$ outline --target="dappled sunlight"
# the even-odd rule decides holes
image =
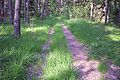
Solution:
[[[75,20],[69,20],[65,22],[69,27],[69,28],[79,41],[84,42],[82,43],[87,44],[90,49],[90,53],[89,54],[92,59],[97,59],[103,62],[107,60],[107,59],[111,59],[115,64],[120,65],[119,61],[120,59],[120,58],[116,56],[119,56],[119,52],[120,48],[119,49],[120,45],[119,47],[120,41],[120,29],[116,27],[113,25],[105,25],[101,23],[95,23],[87,21],[81,20],[73,21]]]
[[[47,80],[75,80],[76,78],[75,73],[76,75],[75,71],[74,74],[72,69],[63,69],[65,68],[61,69],[58,73],[54,72],[52,75],[48,74],[49,76],[48,75]],[[61,67],[62,67],[62,66],[61,65]]]
[[[48,62],[46,68],[45,73],[47,74],[45,74],[48,78],[60,76],[57,74],[64,73],[65,70],[69,69],[70,66],[67,64],[71,64],[69,62],[69,58],[67,58],[67,55],[63,54],[66,52],[64,52],[60,50],[56,50],[54,51],[49,53],[47,59]],[[62,57],[62,61],[61,59]],[[66,54],[67,54],[68,53],[66,53]]]
[[[101,36],[105,33],[102,32],[105,31],[101,28],[103,27],[100,27],[97,23],[97,25],[91,23],[93,22],[89,23],[89,21],[85,20],[87,21],[83,20],[79,20],[75,21],[74,20],[72,21],[71,19],[69,23],[69,21],[65,23],[69,26],[67,27],[70,27],[71,30],[74,35],[76,35],[76,36],[78,39],[79,40],[82,42],[87,45],[87,44],[97,42],[98,41],[100,37],[103,37]]]
[[[84,43],[82,43],[77,41],[77,40],[71,32],[72,31],[68,31],[70,30],[65,26],[63,26],[63,31],[66,39],[69,46],[68,47],[70,51],[72,54],[73,59],[74,63],[73,61],[73,66],[78,70],[80,77],[81,75],[80,79],[86,80],[90,79],[91,80],[96,80],[96,79],[100,80],[102,78],[101,74],[98,70],[98,68],[97,70],[99,62],[94,60],[95,61],[91,60],[88,59],[89,55],[88,57],[88,52],[86,46],[82,44]]]
[[[4,32],[0,32],[0,37],[2,35],[6,35],[8,33]]]
[[[27,32],[32,32],[43,31],[47,31],[49,29],[46,27],[31,27],[23,29]]]
[[[52,45],[49,53],[46,58],[47,59],[46,61],[46,65],[43,71],[44,73],[42,78],[48,80],[67,80],[65,79],[70,80],[75,80],[76,78],[76,74],[74,73],[77,73],[73,70],[72,65],[72,59],[70,54],[67,49],[66,40],[65,41],[64,36],[61,29],[60,24],[55,24],[54,29],[55,27],[55,34],[53,34],[52,38],[51,36],[52,41]]]
[[[106,29],[106,32],[107,30],[109,34],[105,36],[108,38],[112,40],[113,41],[120,41],[120,29],[119,28],[111,27],[113,26],[108,26],[104,29]]]
[[[120,35],[109,34],[107,37],[111,39],[113,41],[120,41]]]
[[[120,4],[120,0],[21,0],[6,0],[0,0],[0,80],[97,80],[102,78],[107,71],[109,72],[109,67],[107,63],[111,63],[120,66]],[[114,66],[110,66],[112,70],[116,68]],[[118,76],[120,80],[120,71],[118,71]],[[117,69],[114,71],[115,73]],[[107,80],[109,79],[104,79]]]
[[[13,27],[10,25],[2,25],[4,24],[0,25],[0,36],[9,35],[13,34],[12,33],[11,30],[13,30]],[[8,33],[9,33],[9,34],[8,35]]]
[[[21,30],[21,37],[17,39],[13,36],[14,29],[13,25],[4,25],[0,26],[0,55],[1,53],[0,58],[1,62],[2,62],[0,66],[2,70],[2,73],[4,73],[4,76],[2,78],[4,79],[6,79],[4,78],[13,80],[18,79],[27,79],[26,71],[26,67],[30,64],[32,64],[38,60],[32,56],[36,53],[40,53],[41,51],[41,50],[40,46],[45,43],[45,40],[46,42],[48,36],[47,35],[48,30],[49,26],[45,26],[41,27],[42,26],[38,23],[37,22],[37,26],[41,26],[39,27],[37,27],[33,26],[35,27],[30,26],[28,27],[27,25],[21,24],[22,25]],[[34,24],[36,24],[35,22]]]

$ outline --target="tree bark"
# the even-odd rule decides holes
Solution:
[[[45,5],[47,1],[48,0],[43,0],[42,10],[41,15],[41,17],[42,21],[44,18],[45,6]]]
[[[91,21],[93,18],[93,13],[94,3],[95,2],[91,1],[91,5],[90,16]]]
[[[4,0],[4,9],[3,7],[4,11],[3,21],[6,22],[6,0]]]
[[[14,35],[15,37],[19,37],[21,35],[20,30],[20,1],[22,0],[16,0],[15,3],[15,9],[14,22]]]
[[[26,24],[29,24],[29,0],[24,0],[24,20]]]
[[[13,8],[13,4],[12,0],[9,0],[9,6],[10,18],[10,23],[13,24],[14,20],[14,13]]]
[[[1,0],[0,3],[0,21],[3,21],[4,13],[4,0]]]
[[[38,4],[37,2],[38,6],[38,14],[40,14],[40,0],[38,0]]]
[[[26,0],[24,0],[24,20],[26,23]]]
[[[26,9],[27,13],[26,11],[26,23],[29,24],[29,0],[27,0]]]
[[[118,17],[118,23],[120,23],[120,4],[119,2],[119,6]]]
[[[38,10],[37,4],[38,6],[38,0],[35,0],[34,3],[34,15],[38,14],[37,13],[37,8]]]
[[[107,0],[105,0],[106,7],[105,16],[105,23],[108,23],[108,13],[109,1]]]

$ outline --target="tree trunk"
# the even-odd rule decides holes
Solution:
[[[38,5],[38,0],[35,0],[34,3],[34,15],[38,14],[37,13],[37,8],[38,10],[37,3]]]
[[[108,0],[105,1],[106,6],[105,17],[105,23],[108,23],[108,10],[109,4]]]
[[[24,20],[26,24],[29,24],[29,0],[24,0]]]
[[[38,4],[37,2],[38,6],[38,14],[40,14],[40,0],[38,0]]]
[[[26,23],[26,0],[24,0],[24,20]]]
[[[27,0],[26,7],[26,23],[29,24],[29,0]]]
[[[4,0],[4,14],[3,21],[6,22],[7,21],[7,17],[8,9],[7,10],[8,6],[8,0]]]
[[[13,4],[12,0],[9,0],[9,6],[10,18],[10,23],[13,24],[14,20],[14,13],[13,8]]]
[[[91,5],[90,16],[91,21],[93,18],[93,13],[94,3],[95,2],[91,1]]]
[[[15,9],[14,22],[14,35],[15,37],[19,37],[21,35],[20,30],[20,1],[22,0],[16,0],[15,3]]]
[[[118,23],[120,23],[120,5],[119,3],[119,7],[118,16]]]
[[[45,6],[45,5],[47,1],[48,0],[43,0],[42,10],[41,15],[41,17],[42,21],[44,18]]]
[[[4,0],[1,0],[0,3],[0,21],[3,21],[4,13]]]

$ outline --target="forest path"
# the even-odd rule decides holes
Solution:
[[[105,74],[105,80],[120,80],[120,67],[115,65],[116,64],[111,63],[113,62],[109,60],[106,64],[107,64],[108,69],[106,73]]]
[[[81,43],[77,41],[77,40],[74,36],[69,30],[67,26],[64,26],[64,23],[62,26],[65,38],[66,38],[68,45],[68,47],[71,53],[72,53],[73,63],[74,68],[79,72],[79,78],[76,80],[101,80],[102,76],[103,78],[102,73],[99,72],[98,69],[99,62],[97,61],[92,60],[88,60],[88,53],[87,55],[88,51],[87,48]]]
[[[41,64],[34,64],[30,66],[29,65],[28,72],[28,80],[37,80],[41,79],[43,74],[43,70],[46,64],[46,58],[47,54],[49,51],[50,47],[52,43],[52,41],[51,37],[54,33],[54,28],[50,28],[48,32],[48,39],[46,43],[41,46],[42,50],[41,53],[33,55],[36,56],[34,57],[41,59],[42,63],[41,61]]]

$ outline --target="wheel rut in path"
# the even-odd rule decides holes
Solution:
[[[77,40],[69,30],[68,27],[63,24],[62,26],[63,32],[68,44],[68,47],[71,53],[72,53],[73,63],[73,67],[78,71],[79,75],[80,76],[76,79],[79,80],[101,80],[102,76],[102,73],[99,72],[98,69],[99,62],[94,60],[88,60],[88,53],[87,55],[88,51],[87,48],[85,47],[87,46],[85,46],[81,43],[77,41]]]
[[[33,55],[36,57],[34,58],[38,58],[43,62],[39,65],[37,64],[33,64],[29,66],[28,71],[28,80],[34,80],[32,79],[37,80],[42,79],[43,71],[44,68],[46,64],[46,58],[47,54],[49,51],[50,47],[52,43],[51,37],[54,33],[54,28],[50,28],[48,34],[48,39],[46,43],[41,46],[42,50],[42,52],[38,54]]]
[[[113,64],[112,61],[108,60],[110,61],[107,62],[108,70],[105,75],[105,80],[120,80],[120,67]]]

